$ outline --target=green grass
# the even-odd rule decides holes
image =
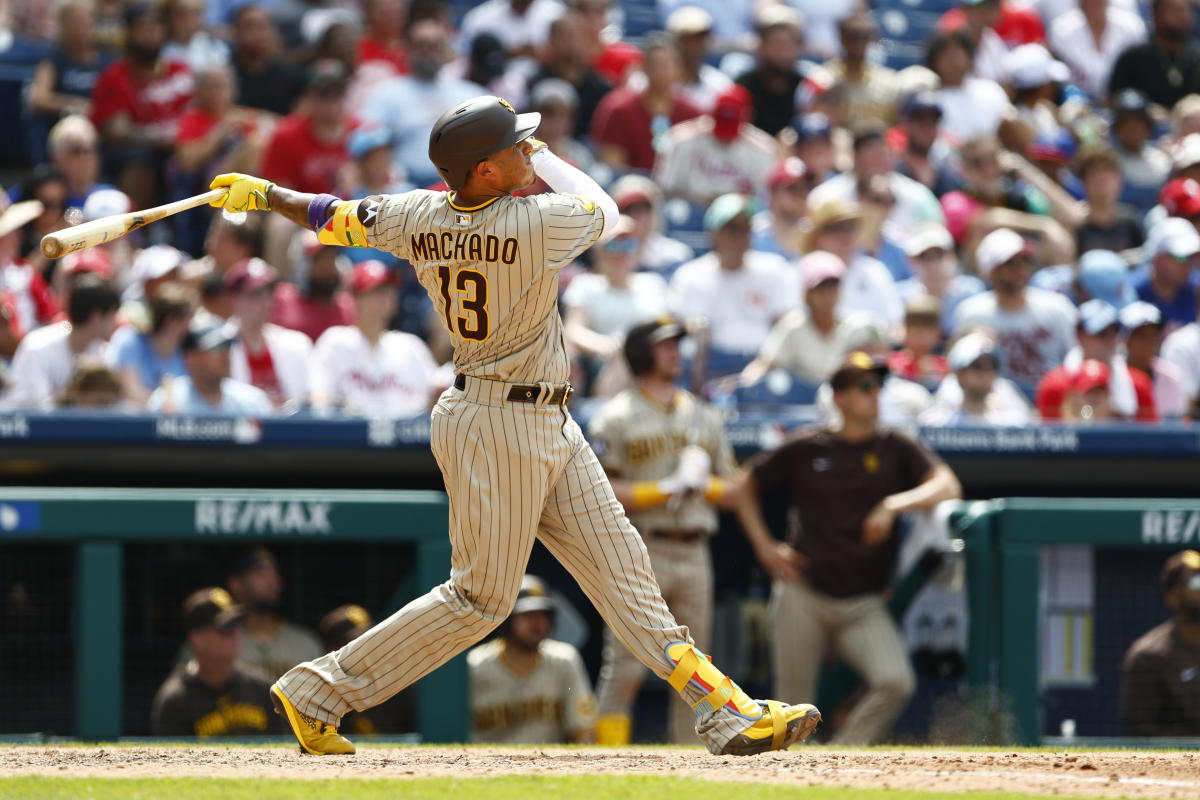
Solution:
[[[741,796],[761,800],[1028,800],[1058,800],[1062,798],[1005,793],[956,793],[822,787],[790,787],[765,784],[725,783],[695,779],[652,776],[577,776],[509,776],[487,779],[368,779],[320,780],[171,778],[167,779],[101,779],[53,777],[20,777],[0,780],[0,800],[216,800],[281,800],[295,798],[353,798],[357,800],[441,800],[472,797],[489,800],[596,800],[606,798],[625,800],[661,800],[680,797],[689,800],[727,800]]]

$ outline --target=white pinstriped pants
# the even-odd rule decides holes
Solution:
[[[915,677],[904,642],[880,595],[864,595],[847,598],[833,598],[813,589],[805,583],[777,580],[773,584],[770,608],[773,630],[773,661],[776,695],[782,697],[815,697],[820,667],[828,644],[832,643],[838,652],[858,673],[867,685],[867,692],[859,701],[831,740],[832,745],[861,745],[874,743],[887,733],[895,719],[904,709],[915,688]]]
[[[431,446],[449,493],[449,534],[452,546],[451,577],[338,651],[296,666],[278,681],[285,695],[305,714],[333,724],[351,709],[362,711],[380,704],[485,636],[507,617],[513,606],[536,537],[568,569],[621,642],[663,680],[673,670],[664,653],[670,642],[691,641],[687,628],[677,624],[662,598],[644,545],[614,495],[606,475],[577,424],[563,407],[507,402],[508,384],[468,378],[465,392],[451,387],[442,396],[432,412]],[[697,735],[714,754],[751,723],[722,708],[697,719]],[[694,705],[705,693],[689,683],[687,700]]]

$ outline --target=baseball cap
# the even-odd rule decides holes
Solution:
[[[102,217],[129,213],[132,209],[132,203],[129,197],[118,189],[102,189],[91,192],[87,197],[83,205],[82,210],[84,221],[93,221]]]
[[[904,101],[901,110],[903,116],[909,116],[923,110],[935,110],[941,116],[943,112],[938,94],[934,91],[927,89],[920,89],[910,94]]]
[[[0,237],[23,227],[44,212],[44,204],[40,201],[35,199],[18,202],[8,206],[0,216]]]
[[[224,278],[224,288],[231,293],[250,293],[274,284],[278,278],[278,273],[274,268],[258,256],[238,261],[229,271]]]
[[[1148,101],[1145,95],[1137,89],[1127,88],[1118,92],[1112,101],[1113,119],[1115,120],[1128,113],[1139,113],[1148,120],[1151,120]]]
[[[976,262],[978,271],[982,276],[986,277],[998,266],[1007,262],[1019,254],[1033,255],[1033,248],[1021,235],[1010,229],[1000,228],[986,235],[978,246],[976,252]]]
[[[543,581],[538,577],[531,575],[524,575],[512,613],[516,614],[534,611],[554,611],[554,604]]]
[[[1145,244],[1145,255],[1149,260],[1164,252],[1181,259],[1191,257],[1200,251],[1200,236],[1191,222],[1179,217],[1167,217],[1152,228]]]
[[[679,7],[666,18],[665,27],[668,32],[677,36],[709,33],[713,26],[713,18],[705,9],[692,5]]]
[[[748,115],[751,103],[750,95],[744,87],[738,84],[734,84],[717,95],[711,115],[714,121],[713,135],[719,140],[727,142],[734,140],[737,136],[742,122]]]
[[[1093,335],[1099,334],[1110,327],[1118,325],[1118,312],[1114,306],[1104,300],[1098,299],[1092,299],[1082,304],[1079,308],[1079,326],[1087,333]]]
[[[1165,561],[1161,575],[1161,580],[1163,591],[1169,591],[1191,581],[1193,577],[1200,573],[1200,552],[1193,549],[1187,549],[1173,554]]]
[[[936,296],[925,293],[912,295],[906,300],[904,319],[906,323],[923,323],[931,325],[939,325],[941,318],[941,302]]]
[[[1200,214],[1200,182],[1190,178],[1175,178],[1167,183],[1160,192],[1159,201],[1169,217],[1181,217],[1190,219]]]
[[[1080,366],[1071,379],[1070,387],[1073,392],[1084,393],[1095,388],[1108,388],[1111,372],[1107,364],[1095,359],[1086,359]]]
[[[397,285],[398,277],[395,272],[379,261],[373,259],[356,264],[350,271],[347,278],[347,287],[353,294],[364,294],[384,285]]]
[[[1119,313],[1119,320],[1123,328],[1128,332],[1147,325],[1162,327],[1162,314],[1158,307],[1145,301],[1137,300],[1122,308]]]
[[[1173,152],[1172,163],[1175,170],[1183,170],[1200,162],[1200,133],[1192,133],[1185,136],[1176,146]]]
[[[355,604],[347,604],[334,609],[326,614],[322,618],[318,626],[318,631],[327,647],[339,647],[357,637],[368,630],[372,624],[372,619],[370,615],[362,606]]]
[[[308,70],[307,79],[307,85],[310,90],[317,91],[334,86],[343,87],[348,83],[349,77],[347,69],[340,61],[330,58],[316,60]]]
[[[974,331],[961,337],[950,350],[947,356],[947,363],[950,369],[955,372],[968,368],[984,357],[991,357],[999,367],[1002,362],[1002,354],[995,341],[989,336],[979,331]]]
[[[704,214],[703,222],[705,230],[710,231],[718,230],[740,215],[752,216],[757,210],[756,205],[751,197],[735,193],[728,193],[715,198]]]
[[[836,255],[826,251],[814,251],[801,258],[798,265],[803,277],[805,289],[811,290],[828,280],[836,279],[840,281],[844,277],[846,270],[846,264]]]
[[[1064,83],[1069,79],[1070,73],[1069,69],[1063,62],[1056,60],[1045,47],[1039,44],[1032,43],[1019,46],[1008,52],[1005,58],[1005,66],[1008,72],[1010,82],[1017,89],[1035,88],[1050,83]]]
[[[635,347],[639,349],[644,349],[664,341],[671,339],[681,338],[687,335],[685,328],[672,317],[664,316],[648,322],[641,323],[630,328],[626,335],[626,348]]]
[[[620,177],[613,185],[610,190],[610,195],[622,212],[630,206],[640,202],[648,203],[652,208],[661,205],[662,196],[659,188],[648,178],[642,175],[631,174]]]
[[[882,380],[889,372],[887,365],[882,359],[876,359],[862,351],[853,351],[848,355],[843,363],[833,374],[830,379],[830,385],[834,391],[839,391],[850,387],[863,377],[867,375],[876,375]]]
[[[767,181],[768,188],[773,190],[782,187],[789,186],[805,177],[807,170],[804,163],[800,158],[788,157],[778,162],[769,174]]]
[[[1137,296],[1130,283],[1130,274],[1128,266],[1122,257],[1112,251],[1100,249],[1085,252],[1079,261],[1079,282],[1090,296],[1107,302],[1119,310],[1135,300]]]
[[[760,6],[754,17],[755,28],[761,34],[776,28],[785,27],[802,30],[805,21],[802,13],[798,10],[782,3],[768,3]]]
[[[132,264],[132,270],[137,282],[142,283],[161,278],[182,266],[186,258],[184,253],[169,245],[161,244],[146,248],[139,252]]]
[[[812,139],[830,139],[832,135],[832,125],[826,114],[818,112],[802,114],[793,117],[788,126],[794,131],[797,137],[797,143],[802,143]]]
[[[953,238],[949,232],[943,225],[936,223],[926,223],[917,227],[905,242],[905,252],[910,257],[914,257],[934,248],[949,251],[953,250],[954,246]]]
[[[271,551],[264,547],[256,547],[242,552],[231,564],[228,572],[230,576],[236,576],[255,571],[264,567],[277,567],[277,561]]]
[[[111,261],[106,250],[99,248],[90,248],[85,250],[70,254],[62,259],[60,268],[64,270],[64,274],[71,275],[84,272],[90,272],[108,280],[113,277]]]
[[[357,159],[376,148],[392,146],[393,141],[392,133],[387,129],[381,126],[365,125],[354,130],[348,137],[346,147],[349,154],[352,158]]]
[[[540,109],[552,106],[560,106],[575,110],[579,104],[579,98],[576,89],[568,82],[559,78],[547,78],[538,82],[530,92],[530,104],[533,109]]]
[[[1070,131],[1064,128],[1060,128],[1050,133],[1044,132],[1039,133],[1034,136],[1029,146],[1030,157],[1034,160],[1041,160],[1050,161],[1063,165],[1070,164],[1075,157],[1076,145],[1074,137]]]
[[[220,587],[208,587],[193,592],[184,601],[182,614],[185,629],[189,631],[211,626],[220,630],[227,630],[242,622],[243,616],[242,608],[236,605],[228,592]]]
[[[236,332],[221,319],[214,317],[206,316],[204,317],[194,317],[181,343],[181,350],[186,351],[213,351],[228,347],[236,338]]]

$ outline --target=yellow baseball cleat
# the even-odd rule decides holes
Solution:
[[[821,714],[815,706],[808,704],[788,705],[772,700],[761,702],[764,711],[753,724],[727,742],[721,752],[722,755],[754,755],[762,752],[785,749],[791,745],[800,742],[815,731],[821,719]]]
[[[299,743],[302,753],[317,755],[335,755],[354,754],[356,749],[353,743],[337,732],[337,726],[325,723],[303,714],[285,697],[278,685],[274,683],[269,690],[276,713],[286,718]]]

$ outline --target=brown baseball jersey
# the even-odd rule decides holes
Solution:
[[[1200,735],[1200,647],[1183,639],[1178,633],[1174,620],[1168,620],[1144,634],[1131,645],[1124,658],[1121,668],[1119,711],[1127,733],[1132,736],[1176,737]]]

